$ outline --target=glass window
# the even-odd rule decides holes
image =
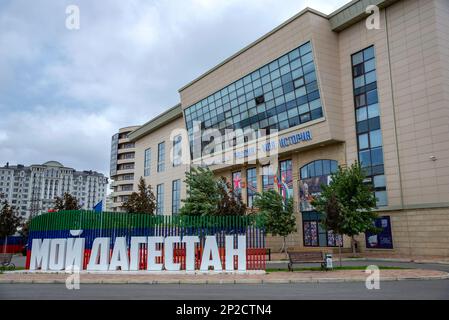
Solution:
[[[379,111],[379,109],[378,104],[373,104],[368,106],[368,118],[372,118],[380,116]]]
[[[149,176],[151,172],[151,148],[149,148],[145,150],[144,157],[144,176]]]
[[[372,131],[369,133],[370,137],[370,147],[373,148],[382,146],[382,139],[381,130],[374,130],[376,131]]]
[[[179,214],[180,207],[181,203],[181,180],[177,179],[179,180],[174,180],[172,183],[172,215],[176,215]]]
[[[256,168],[251,168],[247,170],[247,205],[250,209],[254,207],[254,203],[255,197],[257,193],[257,181]]]
[[[165,142],[163,142],[158,144],[158,157],[157,170],[158,172],[162,172],[165,171]]]
[[[281,195],[283,196],[284,200],[292,197],[293,195],[293,188],[292,167],[292,160],[286,160],[280,162],[280,177],[281,181],[279,181]]]
[[[189,131],[190,144],[192,144],[193,134],[193,121],[201,121],[203,127],[209,128],[213,127],[235,129],[250,126],[256,128],[261,125],[260,121],[268,119],[269,126],[282,130],[322,117],[323,113],[319,95],[311,43],[307,42],[300,47],[290,52],[217,92],[185,110],[186,125]],[[301,110],[301,118],[298,118],[298,113],[294,110],[276,118],[272,117],[289,110],[295,109],[297,105],[304,105],[308,110]],[[258,108],[248,115],[246,108],[251,108],[265,104],[265,110]],[[263,113],[254,119],[260,113],[273,108],[274,113],[267,113],[267,119]],[[311,113],[308,108],[309,101]],[[306,78],[302,78],[304,72]]]
[[[156,200],[157,198],[156,207],[156,213],[159,215],[163,215],[164,213],[164,184],[158,184],[157,187],[157,193]]]
[[[241,173],[239,170],[238,172],[234,172],[232,175],[232,185],[233,191],[236,196],[241,196],[242,187],[241,184],[242,182],[241,177]]]
[[[262,187],[265,192],[274,188],[274,177],[273,168],[271,165],[267,165],[262,167]]]
[[[359,149],[361,150],[369,148],[369,145],[368,134],[361,134],[363,135],[359,135]]]
[[[183,136],[179,135],[175,137],[173,141],[173,166],[176,167],[182,164],[182,137]]]

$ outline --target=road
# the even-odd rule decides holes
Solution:
[[[184,300],[188,299],[215,300],[262,300],[317,299],[383,299],[387,300],[402,299],[412,300],[417,299],[449,299],[449,280],[420,281],[400,281],[382,282],[379,290],[366,290],[364,282],[344,283],[297,284],[232,285],[117,285],[95,285],[81,284],[80,290],[67,290],[63,284],[0,284],[0,299],[49,299],[70,300],[85,299],[89,300],[102,299],[145,299]]]
[[[417,281],[382,281],[380,290],[366,290],[364,282],[344,283],[265,284],[261,285],[228,284],[224,285],[149,285],[129,284],[111,285],[81,284],[80,290],[67,290],[63,284],[0,284],[0,299],[86,299],[90,300],[99,299],[158,299],[175,300],[196,299],[219,300],[226,299],[230,300],[259,299],[281,300],[294,299],[384,299],[388,300],[397,299],[440,299],[449,300],[449,280],[436,280],[426,281],[421,280]],[[370,260],[368,261],[343,261],[344,266],[364,265],[395,266],[407,268],[416,268],[438,270],[449,272],[449,265],[437,264],[421,264]],[[267,268],[286,268],[286,263],[270,263]],[[333,262],[338,266],[338,261]]]

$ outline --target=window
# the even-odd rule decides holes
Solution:
[[[175,137],[174,136],[173,145],[173,167],[177,167],[177,166],[181,165],[182,161],[182,137],[183,136],[179,135]]]
[[[303,222],[303,236],[304,246],[311,247],[334,247],[342,245],[342,239],[341,235],[336,235],[333,231],[324,229],[320,222],[321,220],[321,214],[314,212],[302,214]]]
[[[157,172],[161,172],[165,171],[165,142],[163,142],[158,144],[158,157],[157,168]]]
[[[238,172],[234,172],[232,175],[232,184],[233,192],[235,196],[240,197],[241,195],[242,188],[241,184],[242,182],[241,177],[241,173],[239,170]]]
[[[229,125],[231,129],[245,128],[262,129],[272,129],[283,130],[323,117],[322,106],[319,102],[320,97],[311,43],[308,42],[217,92],[189,107],[184,110],[186,125],[189,135],[190,144],[192,145],[193,137],[193,125],[194,121],[200,121],[203,129],[216,128],[223,129]],[[291,111],[278,118],[276,114],[280,114],[288,110]],[[314,104],[309,107],[309,103],[318,99]],[[304,105],[308,107],[297,108]]]
[[[293,188],[292,167],[292,160],[286,160],[280,162],[280,177],[281,181],[279,181],[281,194],[285,200],[286,199],[291,198],[293,195]]]
[[[247,170],[247,204],[248,208],[253,208],[254,204],[255,196],[257,192],[257,181],[256,168],[251,168]]]
[[[373,184],[378,207],[388,205],[384,172],[384,166],[382,136],[380,125],[380,117],[378,99],[376,69],[374,47],[372,46],[352,55],[352,61],[354,85],[354,99],[356,118],[356,126],[358,145],[358,155],[359,161],[367,176],[367,182]]]
[[[300,168],[300,209],[302,216],[303,224],[304,246],[338,246],[342,239],[340,235],[335,235],[331,230],[327,230],[320,225],[321,213],[315,211],[315,210],[311,204],[311,200],[321,193],[321,186],[329,183],[329,176],[338,170],[338,162],[334,160],[316,160]]]
[[[151,170],[151,148],[145,150],[144,159],[144,176],[150,176]]]
[[[273,189],[274,189],[274,176],[273,167],[270,165],[266,165],[262,167],[262,185],[263,191],[267,191]]]
[[[181,180],[177,179],[179,180],[174,180],[172,183],[172,215],[176,215],[179,214],[180,207],[181,201]]]
[[[156,213],[159,215],[163,215],[164,213],[164,184],[158,184],[157,187],[157,192]]]

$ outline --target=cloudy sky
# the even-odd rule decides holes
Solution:
[[[126,0],[0,0],[0,164],[33,164],[55,159],[67,166],[82,170],[93,169],[109,175],[110,138],[119,127],[141,124],[179,102],[178,89],[295,14],[307,6],[329,14],[349,0]],[[73,4],[80,8],[80,30],[66,29],[66,7]]]

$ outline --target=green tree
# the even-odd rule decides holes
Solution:
[[[261,194],[257,194],[254,205],[259,209],[259,214],[264,224],[266,232],[276,236],[278,235],[283,237],[283,244],[280,252],[286,252],[286,237],[296,231],[296,220],[293,209],[294,207],[292,198],[290,198],[285,201],[279,193],[273,190],[270,190]]]
[[[199,168],[192,167],[190,172],[186,172],[186,178],[185,182],[187,187],[187,194],[186,199],[181,200],[184,204],[180,211],[180,215],[195,216],[209,216],[217,214],[218,203],[220,199],[218,185],[213,173],[207,168],[197,167]]]
[[[0,218],[0,237],[5,238],[5,246],[7,241],[7,237],[13,235],[17,232],[17,228],[22,224],[22,218],[18,217],[15,207],[10,206],[7,200],[5,200],[1,203]]]
[[[378,230],[374,225],[374,219],[378,216],[373,210],[376,206],[376,200],[370,184],[364,182],[366,177],[360,165],[357,162],[347,168],[339,167],[338,171],[332,175],[330,184],[327,186],[323,185],[321,194],[312,201],[312,205],[323,214],[322,224],[329,229],[338,234],[346,235],[350,237],[353,254],[356,255],[355,240],[355,236],[361,233],[370,232],[378,232]]]
[[[78,201],[77,198],[66,192],[67,193],[64,193],[63,197],[55,197],[55,201],[54,205],[53,210],[57,211],[70,210],[80,210],[81,206]]]
[[[245,204],[243,203],[242,198],[240,193],[238,194],[231,188],[231,184],[222,176],[221,179],[217,182],[219,197],[217,208],[215,215],[222,216],[232,216],[239,215],[241,216],[246,214],[247,208]]]
[[[140,177],[138,188],[138,192],[133,192],[123,206],[128,213],[139,213],[153,215],[155,211],[156,207],[156,202],[154,194],[151,185],[146,185],[144,178]]]

